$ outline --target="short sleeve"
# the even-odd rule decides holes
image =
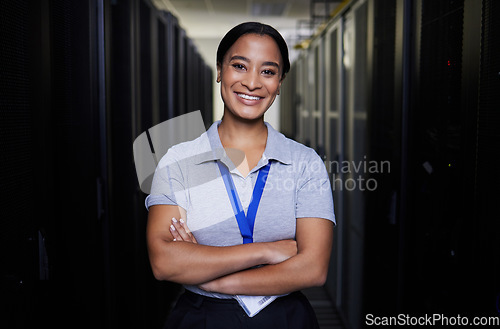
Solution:
[[[150,193],[145,200],[146,209],[147,207],[148,211],[150,206],[159,204],[170,205],[176,205],[186,209],[187,205],[186,198],[186,192],[183,175],[179,161],[175,158],[175,153],[170,149],[161,160],[156,169],[153,179]]]
[[[312,150],[311,154],[304,167],[297,185],[296,208],[296,217],[301,218],[308,217],[323,218],[331,221],[335,224],[334,208],[332,191],[328,173],[324,164],[319,156]]]

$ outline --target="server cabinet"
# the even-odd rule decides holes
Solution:
[[[463,125],[460,114],[463,24],[463,1],[445,1],[441,2],[421,1],[416,18],[420,23],[419,36],[419,46],[416,50],[417,66],[416,70],[418,75],[415,104],[411,111],[411,119],[408,123],[409,130],[408,181],[409,196],[407,214],[404,225],[405,247],[405,258],[415,260],[411,262],[404,261],[404,290],[402,299],[405,309],[417,309],[423,312],[429,311],[456,312],[467,311],[462,303],[457,303],[466,292],[461,289],[460,294],[454,287],[460,285],[460,275],[452,275],[460,272],[455,259],[458,229],[466,219],[462,217],[463,212],[459,204],[465,205],[460,185],[461,165],[458,159],[461,148],[461,133]]]
[[[195,109],[196,105],[196,100],[193,94],[198,90],[197,81],[195,81],[194,73],[195,75],[198,70],[197,60],[195,52],[195,47],[192,40],[186,39],[185,50],[185,75],[186,73],[185,87],[184,85],[185,90],[186,112],[189,112]]]
[[[343,211],[343,174],[340,169],[340,165],[344,160],[344,124],[345,118],[344,111],[345,97],[344,70],[342,62],[344,53],[343,48],[343,26],[342,19],[337,19],[337,21],[329,26],[325,35],[325,118],[324,122],[325,140],[325,163],[331,179],[335,209],[335,214],[338,220],[337,225],[334,231],[334,242],[335,246],[332,252],[329,271],[330,275],[326,285],[329,293],[332,298],[339,307],[343,304],[342,295],[343,280],[342,275],[343,264],[345,259],[343,245],[344,218]]]
[[[175,40],[175,47],[176,51],[175,56],[175,64],[176,62],[175,73],[176,80],[175,86],[175,90],[174,92],[176,96],[175,100],[174,113],[176,117],[185,113],[186,103],[186,58],[185,31],[176,23],[174,28]]]
[[[366,122],[368,103],[369,79],[370,73],[367,67],[368,31],[367,27],[368,15],[368,4],[365,0],[356,3],[345,17],[344,28],[344,57],[346,98],[345,103],[345,160],[349,165],[349,170],[344,170],[343,191],[343,221],[346,228],[343,232],[344,246],[346,254],[346,261],[342,275],[345,287],[342,299],[346,301],[341,309],[346,313],[349,322],[355,327],[361,327],[362,309],[357,305],[362,304],[363,296],[364,263],[358,260],[364,259],[364,248],[365,230],[364,226],[365,210],[366,172],[358,165],[367,162],[366,130],[367,126]]]
[[[161,327],[168,312],[180,291],[180,285],[167,282],[159,282],[153,277],[149,263],[146,246],[145,231],[147,220],[147,212],[144,205],[145,194],[140,191],[133,161],[132,146],[136,137],[156,124],[186,112],[185,86],[186,48],[185,33],[179,26],[176,18],[169,13],[157,11],[147,0],[132,0],[109,3],[108,29],[108,114],[110,121],[109,149],[110,159],[110,204],[112,212],[110,239],[109,243],[112,249],[111,285],[109,321],[110,326]]]
[[[42,24],[50,24],[49,44],[51,61],[47,64],[50,69],[50,87],[50,107],[43,109],[44,114],[51,117],[49,138],[47,142],[51,144],[52,153],[44,155],[53,161],[53,198],[50,216],[53,221],[52,231],[47,233],[47,242],[53,238],[52,252],[48,254],[49,262],[52,257],[53,272],[51,292],[55,292],[50,315],[41,317],[52,327],[63,326],[59,312],[67,314],[70,318],[82,318],[82,314],[87,314],[80,324],[84,326],[101,322],[104,316],[104,290],[100,289],[106,280],[105,258],[107,253],[102,239],[107,223],[108,216],[106,198],[107,187],[105,106],[103,99],[104,88],[100,83],[104,77],[103,62],[103,9],[97,1],[78,3],[63,1],[51,1],[48,5],[48,16],[42,17]],[[91,303],[97,296],[99,301]]]
[[[11,328],[23,328],[33,325],[33,321],[28,318],[28,313],[44,314],[46,307],[38,311],[40,305],[49,302],[43,299],[48,298],[46,279],[54,272],[46,273],[50,263],[41,264],[39,254],[47,245],[38,234],[39,229],[46,236],[47,230],[53,227],[51,218],[43,219],[36,215],[40,212],[46,215],[54,206],[48,203],[54,189],[46,183],[51,181],[52,174],[41,175],[52,163],[40,161],[43,154],[43,147],[48,144],[45,139],[45,130],[34,124],[37,118],[42,122],[49,119],[38,115],[34,105],[46,106],[42,100],[35,96],[35,91],[42,73],[34,72],[36,59],[41,52],[36,52],[32,44],[32,35],[42,35],[42,30],[36,22],[41,20],[30,6],[29,1],[2,1],[0,5],[0,138],[0,178],[2,186],[0,192],[0,257],[2,264],[0,271],[0,306],[2,310],[2,325]],[[50,230],[50,241],[52,245],[53,234]]]
[[[161,122],[173,117],[173,93],[172,89],[173,81],[173,38],[171,25],[171,21],[168,13],[160,13],[158,16],[157,28],[158,38],[157,59],[158,57],[158,103],[160,115],[159,120]]]
[[[296,75],[296,65],[291,65],[290,71],[283,82],[281,89],[280,96],[280,132],[286,136],[290,138],[294,138],[296,131],[295,125],[297,121],[295,118],[296,113],[296,87],[295,89],[296,81],[295,83]]]
[[[307,96],[308,94],[307,87],[309,83],[309,80],[307,76],[307,54],[304,52],[297,60],[297,89],[299,92],[297,96],[298,99],[297,104],[297,110],[298,130],[297,139],[301,142],[306,145],[310,145],[309,128],[309,112],[307,108]]]
[[[1,307],[9,312],[1,323],[9,328],[42,327],[67,327],[70,318],[73,326],[85,328],[134,327],[160,327],[179,290],[179,285],[156,281],[151,272],[146,249],[145,230],[147,214],[144,204],[145,195],[139,190],[132,155],[133,140],[146,128],[186,111],[184,97],[178,97],[176,91],[185,92],[185,85],[175,90],[174,69],[185,66],[183,33],[172,15],[156,10],[148,0],[70,2],[62,0],[38,1],[4,1],[0,3],[1,67],[0,132],[2,136],[2,230]],[[196,86],[196,94],[205,88],[203,78]],[[197,56],[197,70],[204,70],[203,62]],[[210,91],[205,100],[209,105],[212,97]],[[211,78],[211,69],[205,75]]]
[[[477,118],[477,121],[473,120],[471,124],[477,122],[477,165],[476,169],[477,177],[474,191],[476,228],[480,241],[486,241],[478,243],[479,250],[482,252],[480,261],[476,263],[483,270],[476,273],[478,287],[472,287],[479,292],[478,296],[483,302],[477,307],[483,309],[490,314],[500,313],[500,245],[500,224],[498,220],[495,200],[500,200],[500,193],[498,188],[500,181],[498,175],[492,175],[495,170],[495,164],[499,163],[499,156],[498,147],[500,140],[500,136],[497,128],[500,124],[500,98],[498,94],[500,87],[500,48],[497,41],[500,37],[500,23],[494,18],[500,16],[500,5],[498,1],[488,0],[483,2],[481,13],[481,45],[479,77],[479,88],[473,90],[478,92],[478,106],[477,115],[466,116],[466,120]],[[471,15],[465,17],[467,27],[471,25],[477,28],[479,15],[478,6],[474,1],[467,0],[463,10]],[[477,36],[468,36],[463,40],[471,43],[472,56],[466,58],[477,58]],[[471,90],[467,78],[471,79],[469,74],[464,78],[463,90]],[[463,71],[475,70],[476,66],[468,64],[468,69]],[[463,107],[470,109],[475,107],[467,107],[470,103],[464,102]],[[471,102],[475,102],[475,97],[468,97]],[[469,131],[475,132],[472,127]]]
[[[372,23],[367,26],[369,30],[373,30],[373,45],[371,55],[372,78],[369,107],[367,113],[367,159],[378,165],[377,170],[367,173],[367,178],[375,185],[370,184],[370,188],[376,188],[366,193],[365,234],[365,243],[364,314],[397,314],[398,305],[402,302],[398,298],[398,292],[400,245],[400,237],[397,208],[400,195],[401,136],[401,102],[399,97],[402,83],[395,71],[397,55],[402,56],[402,52],[397,49],[396,44],[400,45],[396,35],[396,15],[403,21],[402,11],[396,14],[396,0],[374,1]]]
[[[42,1],[34,3],[21,1],[5,1],[1,3],[2,49],[2,145],[2,178],[2,202],[10,202],[2,205],[2,222],[8,225],[2,232],[2,249],[9,253],[2,271],[2,288],[7,287],[7,291],[2,291],[2,298],[13,297],[2,304],[8,312],[1,322],[11,328],[43,326],[56,328],[65,326],[66,318],[81,319],[77,326],[87,327],[94,323],[101,323],[104,316],[106,293],[104,289],[107,251],[102,239],[107,224],[106,185],[105,105],[102,101],[103,89],[99,82],[104,76],[102,50],[103,7],[95,1],[77,3],[62,1]]]
[[[418,81],[416,106],[412,110],[409,163],[411,192],[408,208],[407,239],[420,247],[405,251],[416,261],[406,265],[405,297],[407,308],[418,308],[423,312],[458,312],[462,314],[498,314],[498,277],[493,278],[493,273],[498,272],[498,262],[491,261],[498,258],[498,235],[493,234],[496,221],[481,212],[486,209],[491,209],[480,201],[488,198],[496,192],[487,188],[492,182],[484,183],[489,170],[479,158],[494,161],[497,152],[485,151],[480,144],[487,145],[489,140],[480,137],[488,123],[498,122],[498,115],[493,115],[488,120],[484,120],[488,102],[481,103],[481,87],[489,94],[496,81],[477,78],[483,74],[491,80],[492,72],[488,64],[498,65],[498,60],[491,60],[490,54],[495,53],[495,46],[491,47],[493,40],[490,18],[495,9],[491,2],[447,1],[440,2],[420,1],[417,8],[416,18],[420,25],[417,31],[419,38],[416,50]],[[480,32],[482,37],[473,37]]]
[[[203,62],[204,72],[204,82],[202,87],[203,95],[203,100],[202,109],[203,117],[207,131],[209,127],[213,122],[213,79],[214,79],[211,67],[204,63]]]
[[[317,103],[317,99],[314,97],[317,95],[316,88],[316,69],[317,49],[314,51],[308,50],[306,57],[305,80],[307,88],[304,97],[305,102],[305,106],[303,114],[306,115],[306,122],[304,126],[305,139],[304,143],[310,147],[315,148],[317,143],[316,138],[316,132],[313,130],[315,125],[315,117]]]
[[[310,137],[310,146],[316,150],[319,155],[323,158],[325,154],[324,147],[324,136],[323,121],[325,109],[324,103],[325,93],[325,85],[324,83],[325,77],[324,73],[325,71],[323,38],[318,38],[311,43],[308,54],[308,62],[309,68],[308,75],[309,91],[306,98],[309,115],[309,131],[311,132]]]
[[[327,287],[346,323],[352,327],[363,327],[366,314],[395,315],[399,314],[498,315],[499,288],[499,225],[493,208],[498,195],[498,175],[492,175],[498,154],[495,148],[498,143],[498,95],[499,48],[495,42],[500,30],[494,20],[500,8],[495,1],[366,0],[350,2],[328,25],[325,32],[317,36],[322,42],[314,40],[294,64],[291,74],[296,76],[295,95],[305,94],[305,100],[297,106],[299,139],[303,142],[316,141],[311,113],[306,111],[318,98],[316,84],[308,80],[315,75],[310,73],[321,60],[312,59],[320,44],[324,44],[325,72],[325,141],[327,166],[338,164],[342,171],[335,180],[334,200],[339,223],[335,231],[336,244],[332,260]],[[343,191],[335,184],[342,183]]]

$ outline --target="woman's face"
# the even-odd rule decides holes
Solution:
[[[281,85],[281,74],[283,67],[280,51],[276,43],[272,37],[266,35],[262,36],[255,34],[245,34],[238,39],[225,54],[222,65],[217,67],[217,78],[221,83],[221,94],[224,104],[224,115],[232,115],[240,119],[253,120],[261,118],[274,101]]]

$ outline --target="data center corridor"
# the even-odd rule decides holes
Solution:
[[[243,20],[261,20],[278,28],[289,44],[292,65],[271,112],[264,117],[284,135],[314,149],[323,160],[331,182],[337,223],[326,285],[304,290],[315,310],[322,329],[359,329],[404,314],[415,320],[437,314],[454,319],[460,314],[470,325],[476,317],[494,326],[500,317],[500,223],[495,206],[500,198],[498,184],[500,105],[500,2],[493,0],[317,0],[234,1],[224,0],[40,0],[8,0],[0,2],[0,104],[1,258],[0,328],[66,327],[87,328],[160,328],[182,288],[176,284],[154,279],[149,261],[145,234],[148,214],[132,147],[138,137],[164,121],[199,111],[204,129],[221,117],[220,89],[216,82],[215,52],[221,36],[211,34],[220,24],[226,29]]]

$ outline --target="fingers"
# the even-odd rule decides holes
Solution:
[[[172,218],[172,223],[170,227],[170,231],[172,235],[176,241],[182,241],[191,242],[191,240],[189,236],[186,232],[184,228],[181,224],[176,218]]]
[[[193,234],[191,233],[183,219],[177,220],[176,218],[172,218],[172,223],[170,227],[170,231],[174,239],[174,241],[183,241],[187,242],[198,243],[197,242]]]
[[[192,233],[189,229],[188,227],[183,219],[180,220],[182,226],[184,227],[187,233],[190,237],[192,242],[195,243],[197,243],[197,241],[193,234]]]
[[[189,229],[184,220],[181,218],[179,221],[182,228],[187,235],[189,239],[190,242],[197,243],[197,242],[194,236],[190,230]]]
[[[179,233],[175,226],[174,225],[172,220],[172,223],[170,227],[170,232],[173,238],[173,241],[182,241],[182,237]]]

